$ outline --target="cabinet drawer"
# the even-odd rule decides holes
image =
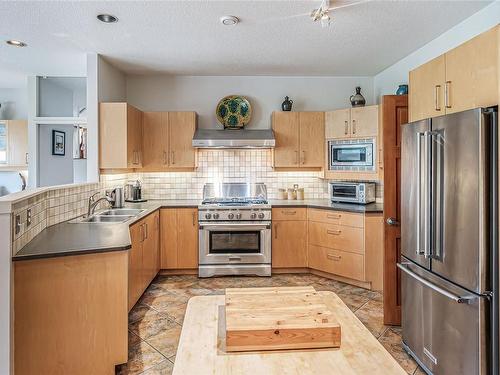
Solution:
[[[291,208],[272,208],[272,220],[280,221],[301,220],[307,220],[307,209],[305,208],[289,207]]]
[[[364,254],[364,230],[361,228],[348,227],[310,221],[308,227],[309,243],[315,245],[355,253]]]
[[[309,267],[314,269],[361,281],[365,281],[364,272],[364,257],[363,255],[346,252],[327,248],[313,245],[309,245],[308,254]]]
[[[338,225],[355,227],[360,228],[364,227],[364,214],[357,214],[339,211],[316,209],[308,209],[308,220],[313,221]]]

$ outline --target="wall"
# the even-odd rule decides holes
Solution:
[[[38,157],[38,186],[48,186],[72,183],[74,179],[73,174],[73,125],[39,125],[38,136],[38,148],[39,152]],[[65,143],[65,156],[52,155],[52,130],[58,130],[66,132]]]
[[[499,24],[500,22],[500,1],[495,2],[458,24],[427,44],[378,74],[374,78],[374,86],[375,96],[379,99],[381,95],[394,94],[399,84],[404,83],[408,83],[408,75],[409,71],[459,45],[477,35]]]
[[[124,73],[123,73],[105,60],[102,56],[98,56],[97,62],[98,76],[98,102],[115,102],[126,101],[126,79]]]
[[[281,110],[281,104],[286,94],[294,101],[293,110],[298,111],[323,111],[350,107],[349,97],[354,93],[355,86],[361,86],[363,94],[367,100],[367,104],[373,104],[373,77],[281,77],[259,76],[175,76],[159,75],[157,76],[126,76],[126,97],[128,102],[144,111],[171,111],[194,110],[199,114],[199,128],[211,128],[219,126],[215,114],[215,109],[219,100],[227,95],[237,94],[245,96],[249,99],[253,108],[252,120],[247,128],[269,128],[272,111]]]
[[[38,116],[43,117],[73,117],[73,91],[58,84],[52,80],[52,76],[47,78],[40,78],[38,82]]]
[[[0,111],[0,119],[5,120],[23,119],[27,119],[28,115],[28,93],[26,88],[0,88],[0,102],[1,106]]]

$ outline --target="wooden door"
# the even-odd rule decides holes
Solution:
[[[8,150],[9,154],[8,159],[8,164],[18,166],[25,165],[27,164],[28,146],[28,128],[27,121],[23,120],[7,120],[8,144]]]
[[[372,105],[374,106],[359,107],[351,109],[351,129],[350,127],[352,137],[374,137],[378,136],[378,120],[379,114],[377,105]]]
[[[401,184],[401,140],[402,126],[408,122],[408,99],[407,95],[401,96],[390,95],[382,97],[382,111],[384,150],[384,241],[385,245],[384,256],[383,298],[384,310],[384,324],[401,325],[401,299],[400,272],[396,265],[401,260],[401,229],[399,224],[401,216],[400,210]]]
[[[158,242],[158,213],[156,212],[144,218],[144,225],[143,260],[142,273],[143,281],[142,279],[143,290],[147,288],[147,287],[158,272],[158,261],[159,255]]]
[[[141,168],[143,159],[142,150],[142,113],[136,108],[132,106],[127,104],[126,106],[127,114],[127,152],[128,168]],[[107,145],[103,146],[107,148]]]
[[[299,112],[299,125],[300,167],[323,168],[325,161],[325,154],[324,150],[325,144],[325,127],[324,112]]]
[[[274,168],[282,168],[299,167],[299,112],[273,112],[272,117],[272,125],[275,135],[274,162]]]
[[[177,269],[178,265],[177,248],[178,248],[177,233],[177,209],[170,208],[168,209],[161,209],[160,216],[160,265],[161,269]]]
[[[193,269],[198,268],[198,225],[197,208],[179,208],[177,211],[177,251],[178,269]]]
[[[351,111],[350,108],[327,112],[325,114],[325,139],[338,138],[346,138],[350,136]]]
[[[445,56],[442,55],[409,72],[409,121],[411,122],[427,118],[439,116],[445,114],[444,101],[445,69]]]
[[[143,168],[147,169],[158,170],[164,169],[168,167],[168,112],[143,112],[143,136],[142,140],[143,158]]]
[[[144,238],[144,234],[143,221],[135,224],[130,227],[131,247],[129,251],[129,262],[128,285],[128,306],[129,310],[134,306],[142,293],[143,278],[142,267],[143,269],[142,250],[142,246]]]
[[[499,27],[497,26],[450,51],[445,54],[446,64],[446,90],[445,101],[446,113],[452,113],[480,107],[494,106],[498,104],[499,94],[498,86],[499,46]]]
[[[169,163],[171,168],[194,168],[196,159],[196,150],[192,146],[192,141],[196,127],[196,112],[169,112],[169,143],[170,159]]]
[[[278,268],[307,267],[307,221],[273,221],[272,234],[272,268]]]

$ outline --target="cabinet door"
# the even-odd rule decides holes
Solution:
[[[307,221],[273,221],[272,234],[272,267],[276,268],[307,267]]]
[[[28,146],[28,132],[27,121],[23,120],[11,120],[7,121],[8,135],[8,148],[9,152],[8,163],[10,165],[14,165],[18,166],[27,164]]]
[[[152,280],[156,275],[158,271],[159,256],[158,249],[158,214],[157,212],[147,216],[144,220],[143,228],[144,232],[143,253],[142,281],[143,289],[146,289]]]
[[[142,113],[136,108],[132,106],[127,104],[127,160],[129,168],[138,168],[142,167],[143,156],[142,155]]]
[[[177,269],[178,267],[177,249],[178,245],[177,236],[177,209],[161,209],[160,216],[160,265],[161,269]]]
[[[499,43],[498,32],[499,28],[495,27],[450,51],[445,54],[446,64],[446,86],[445,105],[447,114],[475,108],[497,105],[499,97],[498,84]]]
[[[194,168],[196,159],[196,151],[192,146],[192,141],[196,127],[196,112],[169,112],[169,139],[170,161],[170,167],[177,168]]]
[[[132,246],[129,252],[129,259],[128,292],[128,306],[129,310],[133,307],[139,298],[143,291],[142,288],[143,283],[142,270],[142,246],[144,233],[142,222],[138,222],[130,227],[131,244]]]
[[[351,121],[350,117],[351,113],[350,109],[341,109],[343,110],[331,111],[325,113],[325,139],[338,138],[344,138],[349,137],[350,131],[350,123]]]
[[[325,156],[324,149],[325,141],[324,112],[299,112],[299,119],[300,125],[299,129],[300,151],[300,167],[314,167],[321,168],[324,166]]]
[[[127,103],[100,103],[99,108],[99,164],[100,168],[107,169],[129,168],[129,164],[133,161],[134,154],[128,152],[127,112]]]
[[[189,208],[181,208],[177,210],[177,251],[178,269],[191,269],[198,268],[198,224],[197,209]]]
[[[168,164],[168,112],[143,112],[143,168],[150,169],[162,169],[167,168]]]
[[[379,121],[378,105],[373,106],[369,106],[356,108],[351,108],[351,137],[378,137],[378,119]]]
[[[409,107],[410,115],[409,121],[412,122],[423,119],[439,116],[445,114],[444,103],[445,66],[445,56],[442,55],[417,68],[409,73]]]
[[[274,162],[274,167],[281,167],[285,168],[290,167],[299,167],[299,113],[295,112],[273,112],[272,119],[272,125],[275,135]]]

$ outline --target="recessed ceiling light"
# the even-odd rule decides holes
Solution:
[[[235,24],[239,23],[239,18],[235,16],[224,16],[220,18],[220,22],[224,25],[228,26],[237,25]]]
[[[98,16],[97,14],[97,19],[105,23],[114,23],[118,21],[118,18],[115,16],[108,14],[99,14]]]
[[[5,42],[9,45],[17,47],[26,47],[27,45],[27,44],[21,41],[17,40],[8,40]]]

